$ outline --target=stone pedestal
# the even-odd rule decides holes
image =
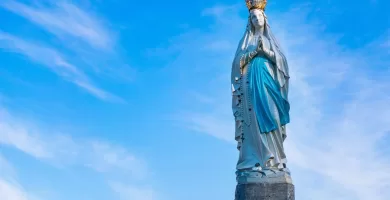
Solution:
[[[235,173],[237,174],[237,184],[235,196],[235,200],[295,200],[295,194],[294,187],[289,171],[264,170],[262,171],[248,171]]]
[[[241,183],[237,184],[235,196],[235,200],[295,200],[295,196],[294,185],[291,183],[250,183],[240,184]]]

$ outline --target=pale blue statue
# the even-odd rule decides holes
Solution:
[[[266,16],[264,11],[266,4],[266,0],[247,0],[246,2],[250,15],[245,33],[238,46],[233,63],[231,76],[232,92],[232,107],[235,120],[235,138],[238,144],[239,158],[237,165],[237,180],[240,182],[260,182],[270,177],[279,177],[283,176],[283,180],[277,179],[285,182],[287,177],[287,182],[291,182],[286,164],[287,160],[284,150],[283,143],[286,137],[286,126],[290,121],[289,113],[290,107],[288,99],[289,73],[286,58],[279,44],[272,33]]]

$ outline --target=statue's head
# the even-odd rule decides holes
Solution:
[[[259,9],[253,9],[251,10],[250,11],[250,21],[251,23],[255,28],[259,28],[264,27],[265,23],[265,16],[263,11]]]
[[[250,13],[250,22],[255,28],[259,28],[264,26],[266,22],[266,19],[264,11],[267,3],[267,0],[246,0],[246,5]]]

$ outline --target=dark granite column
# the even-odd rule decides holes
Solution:
[[[295,200],[295,196],[294,185],[290,183],[247,183],[245,184],[238,184],[236,188],[235,196],[235,200]]]

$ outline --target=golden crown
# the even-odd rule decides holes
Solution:
[[[267,3],[267,0],[244,0],[246,1],[246,5],[248,9],[249,10],[256,9],[260,9],[264,11]]]

